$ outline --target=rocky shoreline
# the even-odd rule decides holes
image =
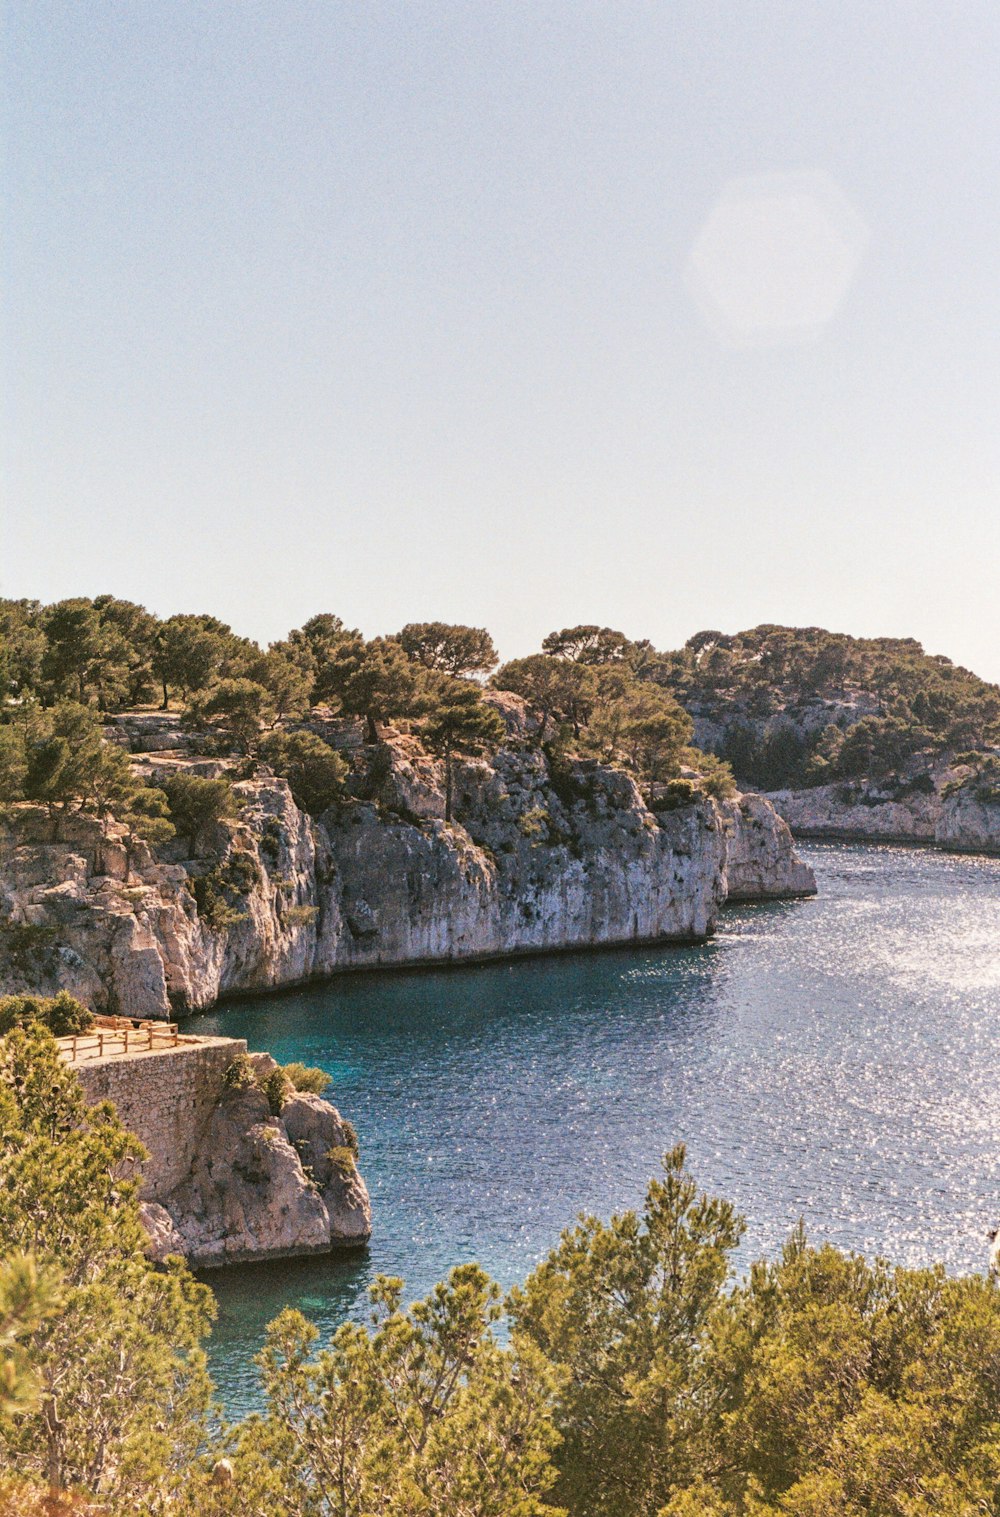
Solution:
[[[656,787],[645,797],[627,772],[589,759],[554,761],[536,740],[525,704],[513,695],[493,695],[507,725],[508,743],[493,757],[454,763],[455,820],[447,821],[444,769],[407,733],[389,731],[352,752],[352,787],[338,806],[314,818],[297,807],[287,781],[265,772],[233,783],[238,815],[206,827],[195,856],[180,838],[152,850],[108,816],[67,815],[56,830],[42,808],[22,803],[8,808],[0,827],[0,988],[49,995],[64,989],[101,1014],[169,1021],[206,1008],[229,994],[282,990],[333,975],[635,944],[698,942],[710,936],[723,903],[788,898],[815,893],[813,872],[796,856],[791,833],[768,800],[751,795],[717,801],[689,783]],[[177,1251],[199,1268],[355,1246],[368,1239],[372,1222],[367,1192],[351,1151],[353,1131],[336,1109],[314,1094],[286,1092],[279,1106],[266,1092],[275,1061],[238,1041],[181,1036],[169,1050],[92,1060],[79,1070],[89,1100],[110,1099],[150,1153],[142,1176],[143,1217],[157,1259]],[[140,744],[134,763],[153,781],[177,770],[233,774],[233,764],[186,751],[175,729],[144,719],[126,738]]]
[[[813,872],[796,857],[790,831],[767,799],[747,795],[719,803],[704,794],[644,798],[628,774],[592,760],[569,761],[558,767],[526,739],[524,705],[508,696],[504,708],[512,741],[492,759],[455,763],[456,821],[446,823],[442,767],[406,735],[389,735],[365,753],[365,796],[313,819],[297,808],[285,780],[265,776],[236,783],[240,817],[215,824],[193,859],[176,842],[153,852],[139,842],[128,867],[121,827],[77,814],[65,820],[59,841],[39,808],[13,807],[0,832],[0,985],[50,994],[64,988],[95,1009],[128,1016],[172,1018],[204,1009],[228,994],[282,989],[350,970],[454,963],[574,948],[699,941],[710,935],[723,903],[814,894]],[[158,764],[183,765],[184,757],[152,754],[145,760],[155,778]],[[205,880],[223,911],[205,911]]]
[[[148,1152],[140,1176],[141,1219],[149,1237],[149,1254],[160,1262],[172,1253],[184,1256],[193,1267],[205,1269],[243,1262],[325,1252],[364,1245],[371,1233],[371,1210],[367,1190],[357,1165],[357,1141],[352,1127],[334,1106],[317,1094],[287,1088],[274,1059],[267,1053],[249,1053],[241,1039],[185,1036],[135,1052],[111,1036],[99,1054],[71,1064],[90,1104],[111,1100],[125,1126],[138,1137]],[[277,1073],[280,1089],[278,1101],[267,1081]]]
[[[920,788],[882,785],[872,781],[845,783],[802,790],[781,790],[767,793],[765,797],[789,826],[795,837],[828,840],[903,843],[937,848],[943,851],[1000,856],[1000,799],[984,798],[950,769],[930,775]]]

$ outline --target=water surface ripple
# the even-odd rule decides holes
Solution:
[[[523,1276],[581,1209],[607,1214],[637,1202],[664,1149],[683,1139],[699,1182],[733,1200],[749,1219],[742,1261],[777,1248],[800,1216],[812,1237],[913,1264],[940,1257],[956,1272],[985,1266],[985,1230],[1000,1212],[1000,1096],[995,1051],[1000,1012],[1000,861],[895,847],[813,844],[800,847],[819,877],[817,900],[727,909],[716,937],[704,947],[572,955],[446,970],[347,977],[296,993],[236,1000],[192,1022],[190,1030],[242,1036],[282,1060],[321,1064],[335,1076],[334,1098],[360,1131],[364,1172],[373,1198],[375,1234],[369,1250],[351,1257],[285,1261],[210,1275],[221,1305],[212,1351],[213,1369],[230,1409],[242,1411],[255,1400],[249,1366],[264,1324],[286,1304],[298,1305],[326,1332],[365,1308],[365,1288],[377,1272],[404,1275],[409,1299],[422,1293],[454,1263],[475,1257],[506,1286]]]

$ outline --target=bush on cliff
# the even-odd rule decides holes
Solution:
[[[0,1036],[16,1028],[24,1028],[34,1025],[44,1027],[56,1037],[70,1036],[84,1032],[93,1025],[93,1012],[63,989],[54,998],[25,994],[0,996]]]
[[[730,799],[738,790],[732,768],[728,763],[714,755],[697,749],[689,749],[684,756],[698,774],[698,787],[706,793],[718,800]]]
[[[278,775],[287,779],[295,804],[309,815],[318,816],[341,799],[349,767],[340,754],[317,735],[303,731],[290,733],[273,733],[266,738],[261,747],[261,757]]]
[[[199,843],[209,827],[236,814],[237,802],[230,782],[224,778],[207,778],[187,773],[181,772],[164,779],[162,789],[167,798],[171,820],[178,834],[186,840],[192,855],[196,854]]]
[[[307,1066],[300,1062],[293,1062],[284,1066],[284,1072],[294,1090],[323,1096],[332,1083],[332,1076],[322,1068]]]

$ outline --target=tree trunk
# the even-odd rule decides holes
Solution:
[[[453,759],[451,749],[445,751],[446,806],[445,819],[449,824],[452,820],[453,790]]]
[[[60,1423],[56,1412],[55,1399],[51,1394],[43,1401],[42,1412],[46,1435],[46,1471],[49,1496],[53,1498],[58,1497],[62,1486],[59,1435]]]
[[[165,677],[162,679],[163,697],[163,701],[161,706],[161,710],[166,711],[169,707],[169,698],[167,681]]]
[[[366,713],[367,733],[369,743],[374,744],[378,743],[379,738],[375,717],[371,712]]]

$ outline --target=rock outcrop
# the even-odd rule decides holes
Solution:
[[[766,798],[797,836],[836,839],[933,843],[941,813],[941,800],[937,791],[897,795],[877,785],[840,783],[806,789],[769,792]]]
[[[279,1115],[272,1115],[263,1092],[252,1086],[223,1091],[212,1114],[188,1179],[161,1202],[173,1222],[185,1256],[193,1266],[203,1267],[320,1252],[364,1243],[372,1232],[368,1194],[347,1143],[347,1131],[338,1112],[316,1096],[293,1095]],[[302,1105],[308,1103],[307,1121],[303,1121]]]
[[[589,760],[553,764],[531,740],[531,720],[516,696],[494,697],[511,731],[510,743],[491,760],[455,761],[455,820],[446,823],[442,765],[426,756],[414,739],[397,733],[355,755],[352,794],[339,808],[313,820],[296,808],[285,780],[264,777],[239,783],[240,819],[217,825],[198,858],[187,858],[179,841],[153,854],[138,843],[127,879],[122,829],[79,816],[66,819],[58,842],[41,811],[18,807],[0,831],[0,985],[5,989],[68,990],[97,1009],[141,1016],[170,1016],[204,1008],[226,993],[287,986],[347,969],[450,961],[605,944],[698,940],[709,934],[728,891],[741,900],[810,893],[816,887],[809,871],[794,858],[788,829],[760,797],[721,807],[702,794],[685,804],[655,801],[651,810],[627,773]],[[186,762],[181,754],[153,752],[142,759],[150,773]]]
[[[944,848],[954,851],[1000,854],[1000,795],[987,790],[984,794],[977,786],[965,784],[944,797],[940,815],[935,828],[935,841]]]
[[[140,1138],[149,1153],[141,1175],[141,1210],[152,1258],[182,1253],[193,1266],[205,1268],[231,1263],[320,1252],[363,1244],[371,1234],[371,1211],[366,1187],[356,1165],[354,1131],[331,1104],[316,1095],[295,1092],[287,1096],[279,1113],[272,1112],[266,1094],[252,1078],[233,1081],[230,1074],[247,1050],[243,1040],[185,1038],[175,1047],[90,1060],[75,1067],[89,1102],[112,1099],[124,1124]],[[278,1067],[268,1054],[250,1055],[259,1077]]]
[[[747,794],[722,804],[723,823],[727,839],[726,862],[727,899],[734,902],[773,900],[805,896],[816,892],[816,879],[813,870],[796,855],[790,828],[775,816],[774,808],[761,795]]]
[[[1000,853],[1000,796],[959,769],[942,768],[917,786],[874,781],[841,783],[808,789],[771,792],[766,797],[796,836],[934,845],[947,850],[993,854]]]

